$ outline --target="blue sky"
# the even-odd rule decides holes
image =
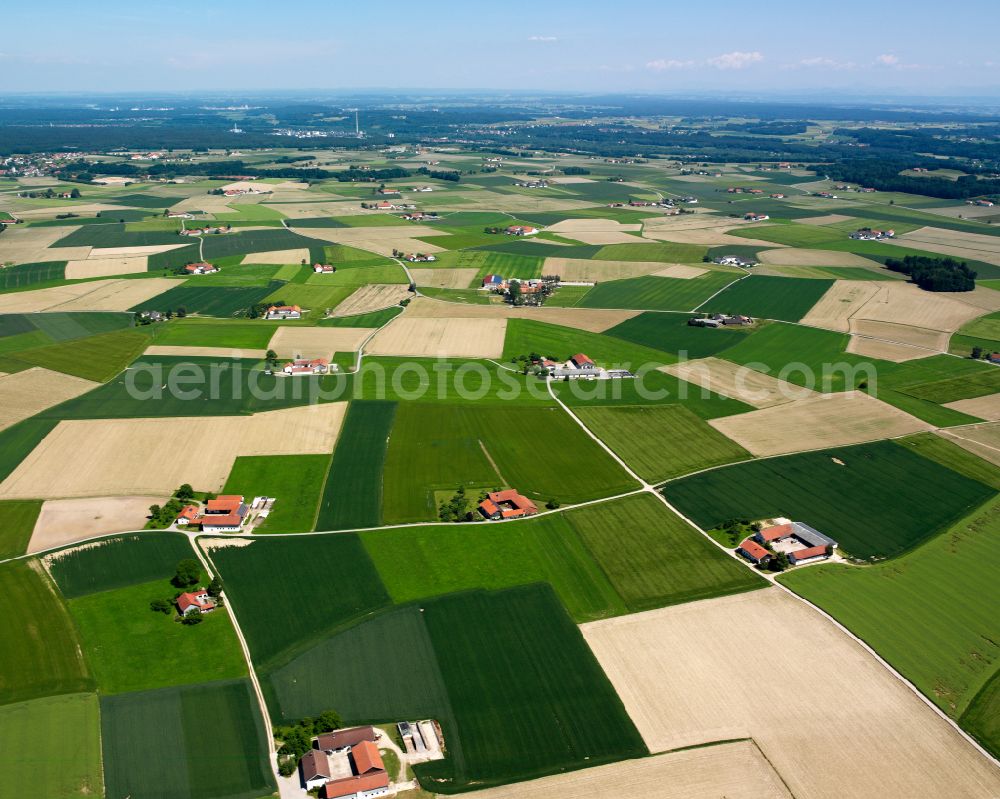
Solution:
[[[825,90],[849,93],[978,93],[1000,96],[999,0],[965,0],[954,5],[926,0],[795,0],[760,0],[756,4],[726,0],[687,3],[544,0],[483,4],[470,0],[365,0],[285,3],[242,0],[161,3],[109,0],[94,3],[37,1],[5,10],[0,58],[6,88],[21,91],[77,91],[412,88],[674,92],[721,91],[762,93]]]

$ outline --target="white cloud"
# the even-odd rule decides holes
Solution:
[[[898,56],[891,54],[880,54],[875,60],[876,64],[883,66],[888,66],[890,67],[899,65],[900,62]]]
[[[534,42],[554,42],[558,41],[558,36],[552,36],[534,35],[530,36],[528,40]]]
[[[739,70],[764,60],[764,56],[759,52],[747,52],[735,51],[710,58],[707,61],[708,64],[720,70]]]
[[[800,60],[797,64],[788,65],[793,68],[821,68],[842,70],[847,69],[854,69],[856,64],[850,61],[844,62],[834,59],[826,57],[812,57]]]
[[[695,66],[695,62],[690,60],[685,61],[673,59],[658,59],[647,62],[646,68],[653,71],[661,71],[689,69]]]

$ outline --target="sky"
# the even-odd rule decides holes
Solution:
[[[805,93],[819,100],[822,94],[976,95],[1000,97],[1000,0],[967,0],[955,6],[927,0],[793,0],[763,0],[755,4],[726,0],[682,3],[651,0],[629,3],[588,0],[516,0],[487,4],[469,0],[297,0],[293,3],[256,0],[203,0],[197,3],[106,0],[96,3],[62,0],[38,0],[5,9],[0,40],[0,67],[7,92],[79,92],[409,89],[417,88],[595,92],[780,94]]]

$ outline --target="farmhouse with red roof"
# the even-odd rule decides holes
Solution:
[[[287,363],[283,366],[282,373],[289,376],[297,376],[321,374],[327,374],[330,370],[329,360],[322,358],[307,359],[301,358]]]
[[[183,593],[178,597],[176,601],[179,612],[182,616],[186,616],[192,613],[205,613],[213,611],[216,606],[214,600],[202,587],[196,591]]]
[[[313,749],[303,756],[299,764],[302,783],[307,790],[319,789],[319,795],[328,799],[364,799],[389,794],[389,777],[376,743],[365,736],[360,739],[352,738],[355,742],[335,750]],[[372,728],[359,728],[364,731]]]
[[[485,519],[494,520],[516,518],[533,515],[538,512],[537,506],[529,499],[512,489],[488,493],[487,497],[477,508]]]
[[[321,264],[317,263],[313,265],[314,273],[332,273],[336,272],[336,267],[332,265],[328,264]]]
[[[753,538],[746,538],[739,546],[736,551],[743,557],[755,564],[766,564],[771,558],[771,554],[765,547],[753,540]]]
[[[268,307],[265,315],[267,320],[275,320],[298,319],[302,317],[302,309],[297,305],[273,305]]]
[[[206,502],[205,511],[201,519],[201,527],[204,532],[240,532],[247,514],[248,508],[244,501],[244,497],[239,495],[223,495]]]
[[[511,225],[505,229],[505,233],[509,235],[520,236],[529,236],[537,234],[540,231],[536,228],[531,226]]]
[[[199,262],[185,265],[185,271],[190,274],[198,274],[196,275],[216,273],[220,271],[219,268],[210,263],[204,262]]]

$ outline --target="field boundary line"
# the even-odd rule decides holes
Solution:
[[[690,311],[685,313],[696,313],[701,308],[717,296],[722,293],[735,284],[751,277],[751,274],[748,272],[741,277],[734,280],[730,283],[720,289]]]

